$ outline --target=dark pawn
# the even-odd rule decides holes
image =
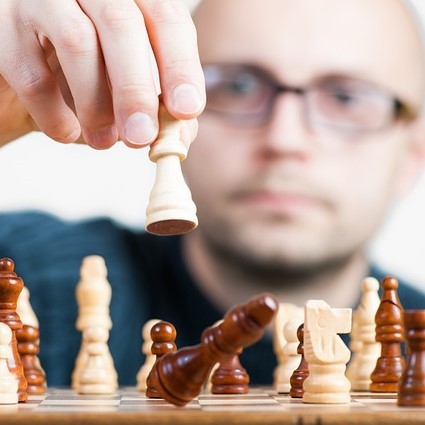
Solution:
[[[151,348],[151,353],[157,356],[156,357],[155,365],[161,357],[167,353],[172,351],[176,351],[176,346],[175,342],[176,336],[176,329],[170,322],[160,321],[152,327],[150,334],[153,342]],[[162,398],[151,379],[149,374],[146,382],[147,386],[146,392],[146,396],[150,398]]]
[[[12,357],[7,360],[7,365],[12,373],[18,381],[18,401],[23,402],[27,400],[27,391],[26,393],[27,383],[24,374],[22,364],[18,353],[16,337],[16,330],[22,329],[22,323],[16,311],[18,298],[23,287],[23,283],[22,279],[18,277],[14,271],[14,262],[8,258],[2,258],[0,261],[0,322],[7,324],[12,329],[12,339],[10,344],[12,353]]]
[[[239,359],[240,352],[230,359],[221,363],[217,369],[214,372],[211,378],[211,393],[216,394],[245,394],[249,392],[249,383],[250,379],[246,371],[242,366]]]
[[[219,326],[206,328],[201,337],[201,343],[195,346],[183,348],[165,355],[156,362],[149,376],[155,387],[166,401],[179,406],[183,406],[198,396],[209,376],[211,369],[215,363],[229,360],[243,348],[254,343],[263,335],[264,329],[271,321],[278,308],[278,302],[272,295],[264,294],[252,299],[245,304],[234,307],[225,315],[224,320]]]
[[[39,352],[39,332],[37,328],[25,324],[21,329],[16,331],[17,345],[21,361],[23,365],[24,374],[28,384],[27,389],[27,394],[44,394],[46,390],[46,381],[44,371],[41,369],[39,360],[37,356]]]
[[[401,344],[404,340],[403,335],[403,328],[402,324],[403,308],[397,294],[398,283],[397,279],[390,277],[386,277],[382,284],[383,292],[380,305],[375,316],[376,328],[376,341],[381,342],[381,355],[377,361],[376,367],[371,375],[371,380],[370,391],[375,392],[398,392],[398,383],[403,371],[404,365],[404,359],[401,354]]]
[[[398,402],[398,406],[425,406],[425,314],[425,310],[413,310],[404,312],[404,328],[408,353],[406,366],[399,383]]]
[[[301,355],[301,359],[300,364],[296,370],[295,369],[290,379],[291,388],[289,393],[292,398],[302,398],[304,393],[303,386],[304,381],[309,375],[308,364],[304,357],[304,324],[301,324],[298,328],[297,333],[297,337],[299,341],[299,344],[297,348],[297,353]]]

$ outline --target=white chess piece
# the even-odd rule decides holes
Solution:
[[[180,162],[186,158],[188,150],[180,139],[180,121],[170,115],[161,101],[159,111],[159,131],[158,138],[151,146],[149,154],[151,161],[155,162],[157,166],[156,178],[150,196],[146,212],[146,231],[157,234],[176,234],[185,233],[197,227],[198,222],[196,214],[196,208],[189,189],[183,177]]]
[[[116,388],[116,384],[114,370],[111,370],[109,358],[108,354],[109,350],[107,344],[109,333],[105,327],[97,325],[85,329],[83,333],[83,338],[85,343],[86,355],[86,360],[81,369],[77,378],[78,384],[76,391],[80,394],[113,394]]]
[[[101,256],[86,256],[83,260],[80,272],[80,280],[76,288],[76,296],[78,307],[78,316],[76,324],[77,329],[82,332],[89,327],[98,325],[104,327],[109,331],[112,327],[112,323],[109,312],[109,307],[112,294],[112,290],[107,278],[107,270],[105,262]],[[73,373],[72,372],[71,383],[72,388],[76,389],[79,385],[78,378],[80,375],[82,365],[86,364],[87,358],[85,343],[83,338],[80,350],[77,356]],[[113,359],[108,350],[106,355],[116,381],[116,389],[118,386],[118,377],[114,367]]]
[[[281,303],[274,324],[274,349],[278,363],[274,371],[274,387],[277,392],[282,393],[289,393],[290,389],[290,378],[293,372],[299,365],[301,356],[297,353],[297,349],[299,342],[297,336],[297,330],[299,326],[304,320],[304,309],[291,304],[285,303]]]
[[[347,403],[351,401],[350,392],[351,384],[345,375],[346,365],[350,357],[350,351],[338,334],[350,332],[352,312],[350,308],[331,308],[326,302],[319,300],[309,300],[305,306],[304,339],[304,356],[309,366],[309,375],[304,382],[303,387],[304,391],[303,402],[308,403]]]
[[[362,296],[360,304],[355,316],[357,324],[357,337],[361,345],[360,350],[356,352],[353,358],[354,362],[354,367],[347,369],[352,371],[348,374],[346,376],[350,379],[353,390],[368,391],[372,382],[370,377],[376,365],[376,363],[381,354],[381,344],[375,340],[376,330],[375,316],[380,304],[380,298],[378,294],[379,286],[379,282],[374,278],[370,277],[363,280],[362,285]]]
[[[34,311],[30,303],[30,293],[27,287],[24,286],[19,296],[17,303],[17,312],[23,324],[39,329],[39,323]]]
[[[151,328],[161,320],[158,319],[151,319],[144,324],[142,331],[142,336],[143,340],[142,351],[145,356],[145,360],[139,371],[136,376],[137,386],[137,390],[142,392],[146,390],[147,386],[146,384],[146,380],[156,360],[156,356],[151,353],[152,339],[150,335]]]
[[[18,404],[18,382],[15,377],[10,371],[7,364],[7,359],[12,356],[10,345],[12,338],[12,332],[8,325],[0,322],[0,404]]]

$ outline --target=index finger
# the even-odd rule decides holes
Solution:
[[[198,51],[196,30],[188,9],[180,0],[135,0],[143,13],[150,40],[158,66],[163,99],[168,111],[178,119],[191,119],[197,117],[202,111],[205,106],[206,99],[204,78]]]

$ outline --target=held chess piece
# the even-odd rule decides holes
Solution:
[[[249,392],[249,383],[250,379],[246,371],[242,366],[239,359],[240,352],[231,357],[230,359],[220,363],[219,367],[215,370],[211,377],[211,385],[212,383],[211,392],[213,394],[245,394]]]
[[[376,340],[381,343],[381,355],[377,361],[376,366],[371,375],[372,382],[370,386],[370,391],[375,392],[397,392],[398,388],[398,382],[402,374],[404,366],[404,359],[401,354],[401,344],[404,340],[403,335],[403,328],[402,324],[403,308],[401,304],[397,293],[398,283],[397,279],[390,277],[386,277],[382,284],[383,292],[380,304],[375,317],[376,325]]]
[[[404,320],[404,330],[408,351],[406,366],[399,382],[398,395],[398,406],[425,406],[425,314],[425,310],[410,310],[404,312],[403,318]]]
[[[76,328],[81,332],[92,326],[100,326],[105,327],[109,332],[112,327],[112,323],[109,312],[109,307],[112,294],[112,290],[107,278],[107,269],[104,259],[100,256],[93,255],[83,258],[80,274],[80,280],[76,287],[76,296],[78,307],[78,316],[76,324]],[[77,357],[71,379],[71,387],[76,390],[79,384],[78,378],[81,374],[82,367],[86,364],[88,355],[86,351],[84,337]],[[106,357],[115,380],[115,387],[118,388],[118,378],[110,352],[107,349]]]
[[[14,271],[14,263],[11,259],[5,258],[0,259],[0,322],[4,323],[10,327],[12,332],[12,336],[10,344],[11,354],[8,358],[7,362],[9,369],[18,381],[18,398],[19,402],[23,402],[27,400],[27,383],[24,375],[22,363],[18,353],[16,337],[16,330],[22,329],[22,323],[16,311],[17,307],[17,301],[20,293],[23,287],[23,283],[22,279],[18,277]]]
[[[91,394],[95,395],[106,394],[113,394],[116,388],[115,370],[111,369],[108,355],[109,351],[107,344],[109,334],[108,330],[104,327],[97,325],[84,329],[83,336],[87,353],[86,362],[82,367],[78,380],[78,386],[75,390],[80,394]]]
[[[176,337],[176,329],[170,322],[160,321],[158,323],[154,324],[150,331],[150,335],[152,342],[151,353],[156,356],[153,368],[160,358],[167,353],[175,351],[176,347],[175,341]],[[147,385],[146,392],[146,396],[149,398],[162,398],[149,374],[145,384]]]
[[[155,387],[163,398],[169,402],[179,406],[183,406],[198,396],[210,373],[211,369],[216,362],[223,362],[234,356],[240,349],[256,342],[263,335],[265,327],[270,323],[278,308],[278,302],[272,295],[264,294],[250,300],[245,304],[234,307],[225,315],[223,322],[219,326],[206,328],[201,337],[201,343],[195,346],[187,347],[168,353],[160,358],[154,366],[149,376]]]
[[[304,324],[300,324],[298,328],[296,333],[299,343],[297,349],[297,353],[301,357],[299,365],[293,372],[290,378],[290,388],[289,395],[293,398],[302,398],[304,393],[303,385],[305,380],[309,375],[308,363],[307,362],[304,355]]]
[[[345,375],[346,367],[350,357],[350,351],[338,334],[351,332],[352,311],[348,308],[331,308],[326,302],[319,300],[311,300],[306,303],[305,310],[304,355],[308,363],[310,373],[304,383],[303,403],[316,403],[335,404],[350,403],[350,382]]]
[[[146,379],[156,360],[156,356],[151,353],[152,340],[150,336],[150,332],[153,326],[161,321],[158,319],[151,319],[145,323],[142,329],[142,337],[143,341],[142,348],[142,352],[145,356],[145,360],[143,364],[139,370],[136,377],[137,385],[137,390],[142,392],[146,391],[147,386],[146,383]]]
[[[18,299],[17,306],[17,312],[23,324],[22,329],[16,331],[17,345],[21,361],[23,365],[24,373],[27,383],[27,394],[44,394],[46,390],[46,380],[44,371],[40,364],[39,357],[39,327],[38,320],[30,303],[30,294],[28,288],[24,286]]]
[[[5,404],[18,404],[18,382],[15,377],[11,372],[8,367],[7,361],[10,355],[10,343],[12,339],[12,330],[5,324],[0,322],[0,405]]]
[[[283,329],[283,340],[286,341],[277,356],[278,364],[274,371],[274,389],[279,393],[289,393],[291,388],[290,379],[294,371],[299,365],[301,360],[301,356],[298,352],[299,341],[297,335],[297,328],[303,323],[304,317],[304,312],[302,308],[296,307],[292,314],[292,318],[288,320]]]
[[[380,304],[380,299],[378,293],[379,283],[375,278],[369,277],[362,281],[362,296],[360,306],[353,315],[353,330],[352,335],[356,328],[356,333],[355,337],[360,345],[359,350],[355,352],[352,360],[347,370],[347,376],[351,382],[352,390],[363,391],[368,391],[370,387],[371,381],[370,377],[375,367],[381,351],[381,344],[375,340],[375,319],[376,313]],[[354,327],[354,321],[357,323]]]
[[[180,139],[180,121],[170,115],[161,101],[159,111],[159,131],[158,138],[151,146],[149,154],[151,161],[156,163],[157,167],[156,178],[150,196],[146,212],[146,230],[151,233],[162,235],[172,235],[186,233],[197,227],[198,222],[196,214],[196,207],[192,199],[190,191],[183,177],[181,167],[181,161],[185,159],[188,151]]]

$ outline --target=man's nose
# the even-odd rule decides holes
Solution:
[[[276,95],[270,119],[267,126],[264,136],[265,147],[277,154],[306,154],[312,145],[312,134],[308,127],[302,95],[300,93],[292,91],[291,92],[283,91]]]

